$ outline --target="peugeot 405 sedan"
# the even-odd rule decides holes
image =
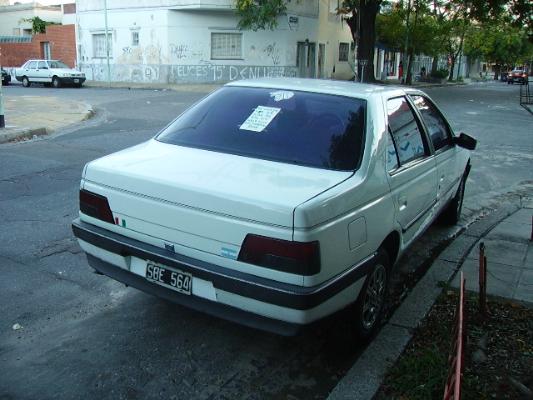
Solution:
[[[440,110],[426,94],[416,90],[321,80],[279,78],[231,82],[192,106],[150,141],[87,163],[81,179],[79,217],[73,223],[73,230],[93,269],[125,284],[197,310],[247,325],[283,334],[293,334],[302,327],[347,307],[359,337],[368,338],[380,323],[392,267],[400,255],[440,214],[447,223],[456,223],[460,215],[465,185],[470,169],[470,153],[477,141],[464,134],[456,136]]]

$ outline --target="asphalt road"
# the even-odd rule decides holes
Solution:
[[[30,142],[0,146],[0,399],[149,399],[153,398],[248,399],[323,399],[361,351],[362,346],[352,341],[342,315],[318,325],[314,330],[293,338],[285,338],[239,326],[165,302],[92,273],[70,230],[70,222],[77,216],[79,179],[84,164],[93,159],[148,139],[191,103],[203,95],[199,93],[180,93],[167,91],[106,89],[64,89],[59,91],[40,87],[24,88],[14,86],[3,89],[11,95],[52,95],[85,100],[98,110],[95,118],[52,138]],[[473,158],[473,170],[468,185],[466,202],[471,214],[479,208],[479,196],[490,197],[515,188],[519,183],[532,178],[533,116],[518,106],[518,87],[495,83],[428,90],[457,128],[478,137],[480,145]],[[458,229],[433,226],[401,262],[400,269],[411,278],[431,256],[433,252]],[[14,331],[13,324],[23,327]]]

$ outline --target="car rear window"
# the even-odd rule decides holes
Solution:
[[[313,167],[336,170],[354,170],[358,168],[362,155],[364,141],[366,104],[364,100],[340,96],[288,90],[240,87],[224,87],[210,95],[186,111],[155,138],[159,141],[177,145]]]

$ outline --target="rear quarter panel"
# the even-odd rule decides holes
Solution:
[[[298,206],[295,211],[294,225],[294,240],[299,241],[320,240],[321,270],[316,276],[304,277],[304,286],[313,286],[331,278],[363,260],[376,251],[386,237],[394,228],[394,207],[385,170],[386,161],[385,124],[381,97],[376,96],[369,99],[367,108],[365,148],[361,166],[353,176],[331,189]]]

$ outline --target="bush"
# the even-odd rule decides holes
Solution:
[[[447,78],[449,73],[447,69],[445,68],[443,68],[431,73],[431,77],[434,78],[443,79]]]

